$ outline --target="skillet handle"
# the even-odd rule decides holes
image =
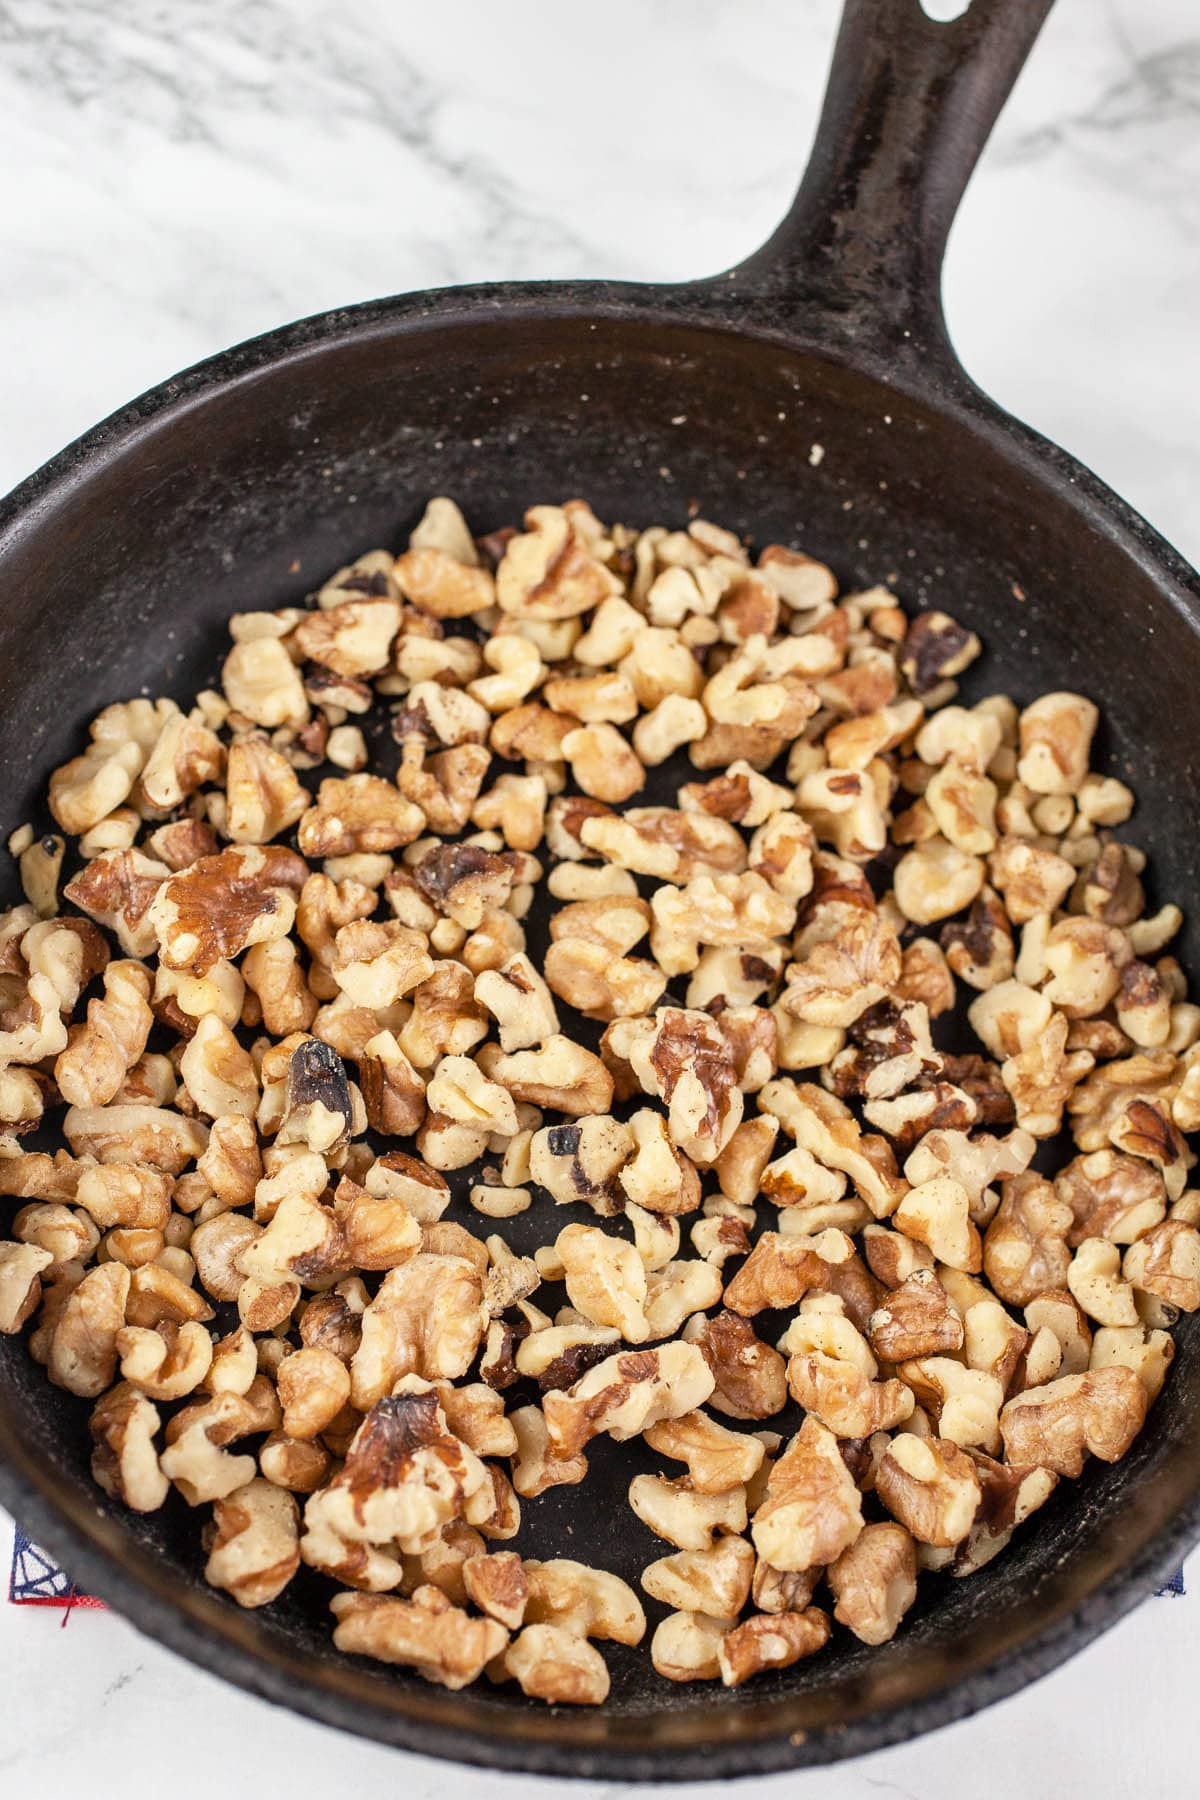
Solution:
[[[967,12],[949,23],[931,20],[918,0],[845,0],[817,137],[805,175],[786,218],[762,248],[726,277],[740,298],[771,302],[784,331],[799,325],[893,358],[932,358],[957,371],[940,304],[941,269],[948,233],[970,174],[1054,0],[973,0]]]

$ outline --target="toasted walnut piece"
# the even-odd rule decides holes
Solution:
[[[225,661],[222,672],[222,687],[229,706],[256,725],[271,728],[288,725],[301,725],[310,717],[300,673],[279,638],[264,636],[235,643]]]
[[[506,1055],[496,1046],[484,1046],[478,1061],[489,1079],[502,1084],[515,1100],[546,1109],[555,1109],[574,1116],[607,1113],[613,1098],[613,1079],[599,1058],[560,1034],[553,1034],[537,1049]]]
[[[882,1139],[862,1134],[848,1107],[815,1084],[778,1080],[767,1083],[759,1094],[759,1107],[778,1119],[800,1148],[807,1150],[819,1163],[848,1175],[877,1218],[893,1213],[907,1187],[897,1172],[891,1150]]]
[[[716,1160],[714,1165],[720,1184],[722,1193],[737,1204],[752,1204],[758,1194],[760,1178],[770,1159],[779,1129],[778,1121],[771,1116],[760,1116],[741,1122]]]
[[[966,1367],[953,1358],[935,1356],[903,1362],[897,1371],[933,1423],[941,1439],[968,1449],[981,1448],[990,1453],[1000,1452],[998,1418],[1005,1394],[1005,1383],[999,1375],[985,1368]],[[969,1350],[977,1353],[977,1345],[971,1342]],[[971,1308],[967,1319],[981,1308]]]
[[[723,1310],[712,1317],[690,1320],[683,1335],[701,1351],[716,1382],[709,1402],[716,1410],[738,1419],[761,1419],[774,1416],[786,1404],[787,1392],[784,1358],[769,1345],[757,1338],[748,1320],[731,1311]]]
[[[1074,1158],[1055,1178],[1056,1194],[1071,1208],[1073,1219],[1066,1239],[1073,1249],[1089,1237],[1104,1237],[1117,1244],[1131,1244],[1163,1220],[1166,1210],[1166,1191],[1161,1173],[1138,1157],[1125,1156],[1110,1148]]]
[[[247,986],[258,998],[265,1028],[275,1037],[285,1037],[294,1032],[310,1030],[318,1009],[317,1000],[309,990],[294,942],[288,937],[254,945],[247,952],[240,967]]]
[[[587,1473],[587,1459],[582,1455],[560,1456],[552,1446],[543,1413],[538,1407],[530,1405],[515,1409],[509,1416],[518,1439],[518,1449],[513,1465],[513,1485],[521,1498],[533,1498],[555,1486],[579,1484]]]
[[[824,1425],[810,1416],[771,1469],[766,1494],[755,1515],[751,1532],[757,1552],[776,1569],[797,1572],[831,1562],[855,1540],[862,1526],[861,1497],[838,1449],[837,1439]]]
[[[435,1391],[418,1378],[407,1377],[367,1412],[347,1448],[345,1463],[328,1487],[311,1497],[305,1509],[305,1526],[319,1537],[329,1530],[345,1541],[392,1545],[409,1555],[420,1555],[438,1542],[444,1526],[460,1517],[483,1522],[494,1510],[495,1495],[487,1466],[449,1430]]]
[[[913,693],[921,699],[932,693],[943,681],[960,673],[980,655],[981,647],[978,637],[942,611],[926,611],[916,616],[910,623],[901,648],[900,667]]]
[[[1200,1230],[1178,1218],[1170,1218],[1153,1227],[1126,1250],[1123,1263],[1123,1278],[1136,1288],[1186,1312],[1200,1309]],[[1122,1320],[1105,1320],[1108,1324],[1126,1323]]]
[[[317,1436],[337,1415],[350,1397],[350,1374],[343,1362],[330,1350],[315,1346],[288,1353],[281,1362],[276,1377],[280,1402],[283,1408],[283,1429],[290,1438],[308,1440]]]
[[[692,971],[699,963],[702,946],[745,948],[768,942],[792,929],[797,903],[780,894],[758,873],[750,871],[741,875],[695,875],[682,887],[666,885],[656,890],[651,900],[653,916],[651,946],[658,963],[669,976]]]
[[[499,969],[482,971],[475,979],[474,994],[476,1001],[487,1009],[498,1022],[501,1048],[506,1054],[529,1048],[558,1033],[558,1020],[553,1001],[544,981],[526,955],[522,953],[506,960]]]
[[[743,1104],[730,1044],[709,1014],[662,1007],[654,1014],[653,1026],[631,1039],[629,1053],[632,1069],[644,1091],[663,1100],[668,1108],[668,1129],[673,1142],[692,1160],[713,1161],[728,1142],[741,1119]]]
[[[986,869],[978,856],[965,851],[941,837],[932,837],[905,854],[897,865],[894,874],[895,899],[904,917],[913,923],[924,925],[946,918],[970,905],[981,892]]]
[[[1085,1238],[1072,1257],[1067,1274],[1067,1286],[1081,1308],[1099,1325],[1138,1325],[1137,1308],[1130,1283],[1121,1281],[1121,1250],[1103,1238]]]
[[[913,1358],[933,1356],[961,1349],[964,1335],[962,1320],[952,1306],[944,1288],[931,1268],[915,1268],[891,1290],[881,1307],[871,1314],[867,1331],[872,1350],[886,1362],[896,1363]]]
[[[32,1244],[0,1242],[0,1333],[10,1335],[18,1333],[37,1310],[42,1298],[41,1275],[54,1261],[51,1251]]]
[[[523,1568],[529,1585],[524,1617],[529,1624],[551,1624],[583,1637],[606,1639],[634,1646],[641,1641],[647,1627],[644,1612],[635,1592],[616,1575],[566,1558],[546,1561],[526,1560]]]
[[[830,1626],[828,1615],[819,1608],[809,1607],[804,1612],[754,1615],[724,1635],[718,1653],[721,1678],[726,1687],[737,1687],[754,1675],[767,1670],[787,1667],[822,1648],[829,1638]]]
[[[717,1679],[719,1675],[718,1651],[729,1622],[724,1619],[684,1612],[673,1612],[660,1622],[653,1635],[650,1647],[650,1656],[655,1671],[666,1679],[679,1682]]]
[[[160,1467],[191,1507],[224,1498],[255,1478],[257,1468],[253,1455],[231,1454],[225,1446],[252,1432],[274,1428],[278,1423],[278,1407],[273,1416],[264,1408],[261,1419],[252,1398],[253,1388],[245,1398],[226,1393],[186,1408],[171,1420],[167,1431],[168,1445],[160,1457]]]
[[[1174,1341],[1168,1332],[1161,1329],[1148,1329],[1139,1324],[1135,1327],[1103,1327],[1096,1332],[1091,1355],[1091,1368],[1098,1370],[1118,1365],[1127,1366],[1135,1371],[1145,1390],[1148,1403],[1152,1404],[1159,1394],[1175,1353]]]
[[[982,1491],[972,1460],[954,1444],[936,1437],[925,1439],[906,1432],[894,1437],[876,1472],[876,1491],[889,1512],[921,1543],[943,1546],[955,1546],[966,1536],[976,1513]]]
[[[529,1582],[520,1556],[513,1552],[501,1552],[470,1556],[463,1563],[462,1572],[464,1588],[471,1601],[482,1611],[512,1631],[519,1630],[523,1621],[529,1590]]]
[[[1060,1475],[1076,1477],[1082,1472],[1085,1454],[1090,1453],[1109,1463],[1124,1455],[1143,1425],[1148,1405],[1146,1392],[1134,1369],[1117,1365],[1062,1377],[1009,1399],[1000,1416],[1006,1458],[1010,1463],[1039,1465]]]
[[[466,1373],[484,1335],[486,1317],[482,1303],[482,1276],[460,1256],[422,1252],[387,1273],[377,1294],[363,1315],[361,1344],[352,1363],[353,1403],[363,1411],[390,1391],[399,1377],[412,1373],[431,1379],[457,1379]]]
[[[736,1488],[719,1495],[701,1495],[694,1491],[686,1477],[673,1481],[661,1476],[644,1474],[635,1477],[629,1486],[629,1502],[636,1516],[654,1532],[684,1552],[701,1552],[712,1548],[716,1534],[739,1534],[745,1531],[747,1522],[747,1497],[745,1488]]]
[[[549,1624],[536,1624],[525,1627],[505,1652],[502,1661],[503,1672],[516,1679],[527,1696],[556,1704],[601,1705],[608,1696],[610,1682],[607,1668],[602,1657],[586,1639],[562,1627]]]
[[[164,881],[172,874],[168,865],[129,847],[97,854],[64,888],[64,898],[116,935],[123,953],[134,958],[148,956],[156,949],[157,936],[149,911]]]
[[[682,1551],[651,1563],[642,1571],[641,1584],[650,1597],[686,1612],[698,1612],[719,1617],[736,1617],[748,1601],[755,1564],[754,1549],[743,1537],[730,1536],[717,1539],[709,1550]]]
[[[721,1493],[749,1482],[762,1464],[764,1452],[761,1442],[750,1434],[733,1432],[700,1411],[652,1426],[643,1434],[650,1447],[669,1458],[685,1461],[691,1486],[699,1493]],[[741,1609],[702,1605],[685,1606],[683,1601],[671,1601],[686,1610],[702,1610],[719,1613]]]
[[[635,1247],[592,1227],[571,1224],[560,1233],[554,1246],[564,1271],[568,1295],[572,1305],[594,1324],[615,1327],[628,1342],[641,1343],[651,1334],[644,1311],[647,1289],[646,1270]]]
[[[236,844],[264,844],[296,824],[311,802],[287,758],[263,737],[253,733],[234,739],[229,749],[226,782],[225,834]]]
[[[931,938],[917,938],[903,948],[900,976],[893,989],[899,998],[921,1002],[926,1005],[930,1017],[934,1018],[951,1009],[955,1003],[954,979],[942,950]]]
[[[1002,1300],[1021,1307],[1048,1290],[1063,1287],[1071,1259],[1066,1242],[1072,1219],[1069,1206],[1059,1197],[1051,1183],[1031,1171],[1003,1182],[1001,1202],[985,1233],[982,1265],[988,1280]]]
[[[702,1404],[713,1390],[714,1379],[702,1354],[692,1345],[678,1340],[652,1349],[614,1355],[590,1370],[568,1390],[547,1392],[543,1405],[550,1444],[560,1458],[576,1454],[595,1436],[605,1432],[621,1442],[660,1420],[678,1417]]]
[[[424,813],[387,781],[362,772],[343,778],[327,778],[321,782],[316,803],[300,818],[298,840],[303,855],[315,858],[390,850],[409,843],[419,836],[425,825]]]
[[[177,1326],[167,1321],[157,1330],[133,1326],[124,1327],[117,1332],[116,1345],[123,1380],[155,1401],[176,1401],[193,1392],[204,1380],[211,1368],[213,1349],[207,1330],[198,1321],[187,1321]]]
[[[1072,864],[1054,852],[1017,836],[1005,836],[989,858],[990,881],[1002,896],[1009,919],[1013,924],[1022,925],[1044,913],[1051,913],[1060,906],[1073,885],[1076,873]]]
[[[620,1186],[631,1203],[655,1214],[667,1215],[686,1214],[697,1209],[701,1199],[699,1178],[689,1159],[671,1142],[667,1119],[649,1109],[640,1109],[629,1117],[628,1128],[633,1153],[620,1169],[618,1175]]]
[[[127,1384],[119,1383],[99,1400],[88,1421],[93,1442],[91,1476],[106,1493],[134,1511],[144,1513],[157,1510],[166,1500],[170,1485],[160,1468],[154,1441],[161,1417],[150,1401]]]
[[[113,1164],[90,1165],[79,1170],[74,1198],[103,1231],[118,1227],[164,1230],[170,1214],[171,1179],[158,1170],[133,1164]]]
[[[104,996],[88,1002],[86,1025],[74,1027],[54,1066],[54,1077],[62,1099],[70,1105],[104,1106],[114,1099],[129,1070],[144,1051],[154,1021],[149,1002],[150,974],[140,963],[114,959],[104,971]]]
[[[1022,712],[1020,719],[1020,758],[1016,769],[1019,780],[1036,793],[1054,795],[1078,793],[1088,773],[1091,742],[1100,716],[1093,702],[1067,691],[1042,695]]]
[[[130,1271],[120,1264],[111,1261],[91,1269],[70,1293],[55,1325],[46,1367],[52,1383],[82,1397],[96,1398],[113,1383],[117,1362],[117,1336],[124,1323],[131,1282]]]
[[[890,1522],[865,1525],[857,1540],[845,1550],[829,1570],[827,1578],[836,1601],[834,1617],[864,1643],[878,1645],[890,1640],[916,1597],[916,1551],[913,1537],[903,1525]]]
[[[593,556],[575,521],[563,508],[542,505],[530,508],[525,515],[526,532],[510,538],[496,572],[496,600],[502,612],[538,620],[558,620],[577,616],[596,607],[620,591],[618,579]]]
[[[602,723],[576,727],[566,734],[561,743],[562,755],[570,765],[573,777],[584,793],[610,804],[618,804],[630,798],[645,785],[645,770],[628,742],[613,725]]]
[[[912,1414],[914,1398],[902,1380],[873,1381],[874,1365],[869,1353],[866,1367],[839,1354],[828,1354],[818,1337],[811,1348],[798,1336],[796,1327],[804,1327],[803,1310],[784,1340],[784,1346],[792,1351],[787,1368],[789,1391],[807,1413],[823,1422],[839,1438],[862,1439],[879,1430],[890,1430]]]
[[[212,1526],[205,1537],[209,1557],[204,1574],[209,1584],[227,1592],[245,1609],[269,1604],[282,1592],[299,1567],[298,1508],[290,1494],[268,1481],[257,1478],[215,1502]]]
[[[309,872],[300,857],[280,846],[231,846],[214,857],[204,857],[164,881],[146,915],[157,932],[160,958],[166,966],[204,976],[222,957],[234,956],[249,945],[288,935],[295,916],[295,898]]]
[[[948,963],[954,974],[973,988],[984,991],[1013,976],[1015,959],[1012,930],[1003,904],[994,889],[985,886],[975,900],[966,919],[947,923],[942,930],[940,940]]]
[[[1058,1477],[1047,1469],[1004,1465],[976,1450],[971,1453],[982,1491],[978,1512],[965,1539],[953,1550],[922,1546],[917,1554],[921,1568],[946,1568],[955,1577],[966,1577],[986,1565],[1007,1545],[1016,1527],[1044,1504],[1056,1486]]]
[[[333,1642],[339,1650],[413,1668],[425,1679],[452,1690],[459,1690],[478,1678],[485,1665],[505,1649],[509,1635],[496,1620],[473,1617],[453,1605],[436,1587],[420,1585],[407,1601],[382,1594],[342,1592],[329,1603],[337,1619]]]
[[[982,1265],[982,1248],[979,1234],[970,1218],[970,1201],[967,1189],[950,1175],[936,1175],[909,1190],[894,1213],[894,1222],[901,1231],[929,1247],[940,1262],[968,1272],[978,1271]]]

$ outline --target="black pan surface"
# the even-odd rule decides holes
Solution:
[[[987,648],[966,692],[1005,691],[1021,703],[1054,685],[1090,692],[1104,711],[1103,757],[1140,795],[1133,836],[1152,850],[1153,899],[1191,893],[1196,839],[1200,581],[1151,529],[1078,465],[994,408],[963,376],[944,337],[936,281],[954,204],[1050,0],[979,0],[956,26],[933,26],[914,0],[849,0],[815,157],[792,214],[764,252],[730,275],[673,289],[597,284],[472,289],[403,297],[303,322],[201,365],[110,419],[32,478],[0,511],[0,761],[6,773],[2,826],[41,821],[46,772],[79,747],[87,720],[105,703],[146,689],[186,700],[214,675],[231,611],[295,603],[360,547],[401,543],[430,492],[454,493],[478,531],[516,520],[531,500],[584,494],[602,519],[684,521],[691,507],[758,540],[792,542],[832,564],[847,589],[888,579],[907,605],[942,605],[980,632]],[[614,1696],[602,1712],[538,1708],[503,1688],[452,1694],[339,1657],[331,1649],[324,1583],[303,1573],[274,1607],[247,1615],[203,1584],[196,1519],[181,1505],[141,1519],[109,1506],[87,1475],[85,1407],[47,1384],[18,1341],[0,1339],[0,1500],[84,1583],[169,1647],[272,1701],[378,1740],[464,1761],[564,1775],[683,1780],[811,1765],[876,1748],[962,1716],[1055,1666],[1149,1592],[1200,1534],[1200,1333],[1184,1327],[1169,1384],[1129,1457],[1064,1487],[995,1564],[967,1582],[931,1581],[897,1641],[872,1651],[841,1634],[825,1655],[740,1691],[669,1687],[640,1653],[610,1650]],[[554,1490],[527,1511],[538,1523],[521,1545],[604,1564],[632,1580],[661,1548],[624,1505],[630,1448],[602,1445],[584,1490]],[[1185,966],[1200,966],[1192,927],[1178,949]],[[550,1230],[536,1208],[511,1235]]]

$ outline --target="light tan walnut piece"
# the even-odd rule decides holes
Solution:
[[[165,1502],[170,1484],[160,1468],[155,1440],[161,1419],[156,1406],[126,1383],[118,1383],[102,1397],[91,1413],[90,1430],[93,1441],[91,1472],[94,1480],[109,1495],[137,1513],[155,1511]]]
[[[898,1433],[892,1440],[876,1472],[876,1491],[885,1507],[919,1542],[940,1546],[955,1546],[966,1536],[980,1501],[980,1484],[970,1457],[954,1444],[937,1437],[922,1438],[911,1433]]]
[[[52,1383],[82,1397],[97,1398],[114,1382],[118,1356],[117,1337],[125,1322],[125,1311],[131,1287],[130,1271],[117,1262],[99,1264],[87,1273],[69,1295],[54,1327],[46,1370]]]
[[[1065,1376],[1013,1397],[1004,1407],[1000,1419],[1006,1459],[1015,1464],[1033,1464],[1073,1478],[1080,1475],[1087,1452],[1107,1462],[1115,1462],[1126,1453],[1145,1420],[1148,1403],[1144,1387],[1132,1367],[1116,1365]]]
[[[692,1487],[699,1493],[721,1493],[749,1482],[761,1466],[765,1452],[759,1439],[748,1433],[732,1431],[700,1411],[651,1426],[643,1435],[651,1448],[670,1459],[684,1461]],[[725,1611],[716,1607],[694,1607],[689,1610]]]
[[[737,1617],[749,1598],[756,1557],[752,1546],[741,1536],[726,1536],[716,1540],[709,1550],[677,1552],[651,1563],[642,1571],[641,1584],[652,1598],[683,1612],[698,1612],[718,1617]]]
[[[753,1518],[752,1535],[756,1551],[777,1570],[800,1571],[831,1562],[856,1539],[863,1525],[860,1493],[844,1461],[835,1436],[815,1418],[808,1418],[771,1469],[765,1496]]]
[[[643,1607],[631,1587],[614,1574],[567,1558],[544,1561],[525,1559],[524,1568],[528,1586],[524,1617],[527,1624],[552,1624],[582,1636],[635,1645],[644,1637],[646,1622]]]
[[[681,1416],[702,1404],[713,1390],[714,1379],[702,1354],[692,1345],[678,1340],[655,1348],[625,1352],[605,1359],[565,1391],[553,1390],[544,1395],[543,1408],[551,1447],[558,1458],[577,1455],[592,1438],[604,1432],[622,1442],[661,1420]]]
[[[635,1476],[629,1487],[629,1502],[636,1516],[654,1532],[683,1551],[698,1552],[711,1549],[717,1535],[739,1535],[745,1531],[748,1517],[746,1489],[738,1487],[719,1495],[703,1495],[696,1492],[686,1477],[675,1480],[648,1474]]]
[[[522,1629],[500,1658],[500,1666],[504,1674],[516,1680],[527,1696],[554,1704],[601,1705],[608,1697],[610,1681],[607,1667],[602,1656],[586,1639],[563,1627],[550,1624],[531,1624]]]
[[[303,815],[311,800],[285,756],[258,733],[235,738],[229,749],[226,776],[225,833],[234,844],[264,844],[290,829]]]
[[[877,1219],[893,1213],[906,1193],[907,1182],[899,1176],[892,1150],[881,1137],[862,1133],[848,1106],[815,1084],[779,1079],[767,1083],[759,1093],[759,1107],[778,1119],[785,1131],[827,1169],[837,1169],[849,1177]]]
[[[890,1641],[917,1594],[916,1546],[912,1535],[901,1525],[890,1522],[867,1524],[854,1543],[846,1549],[828,1571],[827,1578],[835,1600],[834,1617],[864,1643],[876,1645]]]
[[[657,1627],[651,1640],[650,1655],[654,1670],[666,1679],[678,1682],[718,1679],[720,1674],[718,1655],[722,1638],[733,1621],[700,1614],[672,1611]]]
[[[43,1292],[41,1276],[54,1260],[51,1251],[29,1244],[0,1241],[0,1333],[11,1335],[18,1333],[39,1308]]]
[[[477,1059],[486,1076],[506,1088],[514,1100],[547,1110],[557,1110],[573,1117],[608,1112],[613,1098],[613,1079],[599,1057],[561,1034],[553,1034],[537,1049],[506,1054],[496,1045],[484,1045]]]
[[[208,1557],[204,1576],[211,1585],[225,1590],[245,1609],[266,1605],[278,1597],[299,1567],[298,1507],[291,1494],[265,1480],[255,1478],[244,1487],[215,1502],[212,1524],[204,1534]]]
[[[353,1403],[363,1411],[389,1393],[401,1376],[413,1374],[429,1379],[458,1379],[467,1372],[485,1333],[486,1315],[482,1301],[482,1274],[461,1256],[421,1252],[386,1274],[377,1293],[362,1316],[362,1340],[352,1362]]]
[[[627,1343],[643,1343],[651,1334],[644,1310],[647,1293],[646,1269],[634,1245],[614,1237],[597,1228],[576,1224],[565,1227],[556,1240],[555,1250],[565,1273],[567,1292],[571,1305],[591,1323],[616,1328]]]
[[[1172,1218],[1164,1221],[1143,1234],[1125,1253],[1122,1268],[1124,1279],[1134,1287],[1186,1312],[1192,1312],[1200,1308],[1200,1230],[1179,1219]]]
[[[822,1648],[827,1643],[831,1629],[828,1615],[818,1607],[809,1607],[805,1611],[754,1615],[724,1635],[717,1655],[723,1685],[736,1688],[756,1674],[773,1669],[785,1668]]]
[[[418,1587],[408,1600],[381,1594],[342,1592],[329,1602],[337,1620],[332,1640],[339,1650],[413,1668],[427,1681],[456,1691],[477,1680],[486,1665],[502,1653],[508,1642],[508,1632],[494,1619],[474,1617],[454,1606],[438,1588],[427,1585]]]
[[[149,972],[138,962],[114,959],[104,971],[104,996],[88,1002],[86,1024],[71,1028],[66,1048],[58,1055],[54,1067],[55,1080],[63,1100],[71,1105],[106,1106],[116,1095],[130,1068],[141,1056],[154,1021],[149,1002],[151,980]]]
[[[543,1412],[536,1406],[528,1405],[514,1410],[508,1417],[517,1436],[518,1448],[513,1461],[513,1487],[522,1498],[534,1498],[553,1487],[563,1485],[576,1485],[586,1477],[588,1466],[586,1457],[580,1454],[565,1457],[558,1454],[551,1443]]]

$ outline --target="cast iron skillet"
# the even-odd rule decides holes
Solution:
[[[1051,0],[980,0],[953,26],[931,23],[914,0],[847,0],[817,146],[793,209],[769,245],[719,278],[669,288],[597,283],[492,287],[409,295],[311,319],[221,355],[136,401],[31,477],[0,514],[0,731],[5,829],[38,812],[47,771],[78,748],[84,722],[104,703],[142,689],[188,697],[211,675],[230,611],[292,603],[360,546],[401,542],[430,491],[455,494],[479,530],[515,519],[531,500],[584,494],[604,519],[682,520],[693,498],[710,518],[828,559],[848,588],[890,577],[909,603],[942,604],[983,633],[988,653],[978,681],[1022,699],[1069,684],[1102,703],[1108,756],[1139,792],[1138,839],[1151,847],[1162,895],[1187,896],[1196,834],[1196,746],[1200,741],[1200,584],[1178,556],[1086,470],[1000,411],[964,376],[947,339],[939,301],[939,262],[958,197]],[[0,1498],[76,1577],[169,1647],[272,1701],[383,1742],[496,1767],[605,1778],[698,1778],[810,1765],[880,1747],[961,1717],[1055,1667],[1165,1578],[1200,1532],[1200,1333],[1184,1328],[1172,1377],[1131,1455],[1065,1489],[997,1562],[968,1582],[937,1582],[895,1643],[870,1652],[841,1635],[829,1653],[735,1694],[659,1683],[641,1653],[613,1653],[614,1699],[602,1712],[548,1711],[502,1689],[452,1694],[333,1655],[321,1582],[302,1575],[267,1615],[244,1615],[200,1581],[196,1520],[169,1509],[143,1521],[109,1507],[87,1477],[83,1406],[49,1387],[18,1341],[0,1340]],[[613,1463],[601,1450],[585,1490],[557,1490],[538,1505],[539,1547],[604,1562],[631,1577],[661,1548],[629,1514]],[[606,1511],[576,1509],[598,1485]],[[1200,968],[1194,930],[1180,954]]]

